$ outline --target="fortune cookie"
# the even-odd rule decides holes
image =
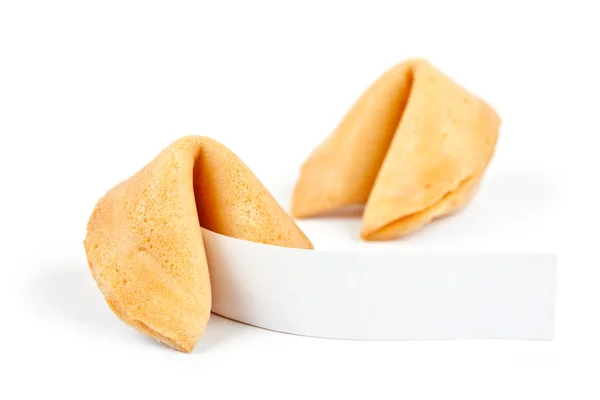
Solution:
[[[474,194],[493,155],[501,120],[495,111],[481,99],[465,90],[426,61],[415,59],[397,65],[386,72],[372,84],[353,106],[338,126],[314,151],[303,165],[293,194],[292,215],[296,217],[308,217],[329,212],[350,205],[365,204],[361,237],[366,240],[382,240],[391,239],[413,232],[434,219],[449,214],[467,204]]]
[[[281,246],[312,249],[312,244],[244,163],[222,144],[206,137],[184,137],[171,144],[139,172],[110,190],[97,204],[89,220],[84,244],[90,269],[109,306],[124,322],[180,351],[191,352],[205,329],[211,310],[211,289],[206,255],[203,243],[201,227],[223,235],[256,242]]]

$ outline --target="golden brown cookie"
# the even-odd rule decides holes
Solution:
[[[501,120],[494,110],[482,100],[465,90],[424,60],[414,59],[397,65],[383,74],[357,101],[336,129],[310,156],[303,166],[293,196],[292,215],[296,217],[308,217],[355,204],[365,204],[361,237],[366,240],[385,240],[408,234],[434,219],[452,212],[466,204],[473,196],[494,151]]]
[[[244,163],[222,144],[206,137],[184,137],[171,144],[138,173],[111,189],[97,204],[89,220],[85,248],[90,269],[110,308],[125,322],[180,351],[191,352],[206,327],[211,312],[211,289],[207,261],[200,227],[235,238],[281,246],[312,249],[312,244]]]

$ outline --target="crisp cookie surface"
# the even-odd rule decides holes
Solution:
[[[135,175],[114,187],[98,202],[89,220],[84,244],[90,269],[110,308],[125,322],[180,351],[191,352],[206,327],[211,312],[211,291],[208,266],[200,227],[235,238],[285,247],[312,248],[312,244],[243,162],[223,145],[211,139],[197,136],[181,138],[166,148],[151,162]]]

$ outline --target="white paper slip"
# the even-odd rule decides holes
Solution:
[[[365,340],[396,340],[492,338],[549,340],[553,338],[557,255],[552,250],[554,245],[547,216],[552,212],[553,197],[549,195],[551,186],[543,177],[500,176],[486,181],[479,197],[464,212],[433,223],[411,236],[394,241],[373,243],[360,240],[360,217],[330,217],[299,221],[300,226],[315,245],[316,250],[284,248],[245,241],[220,235],[203,229],[213,293],[213,312],[229,318],[272,330],[308,336]],[[281,180],[272,180],[267,186],[284,206],[288,206],[292,186]]]
[[[554,294],[556,275],[556,256],[545,254],[439,254],[347,253],[289,249],[238,240],[203,230],[210,270],[213,295],[213,312],[238,321],[273,330],[301,335],[334,338],[377,340],[410,339],[507,338],[549,339],[553,337]]]

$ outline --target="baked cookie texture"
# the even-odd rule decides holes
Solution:
[[[84,244],[90,270],[111,309],[126,323],[180,351],[191,352],[205,329],[211,310],[211,290],[207,260],[202,238],[201,226],[214,232],[240,239],[280,246],[312,249],[312,244],[283,209],[243,162],[222,144],[205,137],[192,136],[179,139],[166,148],[151,162],[135,175],[114,187],[98,202],[89,220]]]
[[[411,233],[434,219],[449,214],[467,204],[474,194],[493,155],[501,121],[496,112],[486,103],[457,84],[424,59],[412,59],[395,66],[378,78],[356,102],[337,127],[314,151],[303,164],[294,192],[292,204],[292,215],[301,218],[322,214],[350,205],[365,204],[361,237],[366,240],[388,240]]]

